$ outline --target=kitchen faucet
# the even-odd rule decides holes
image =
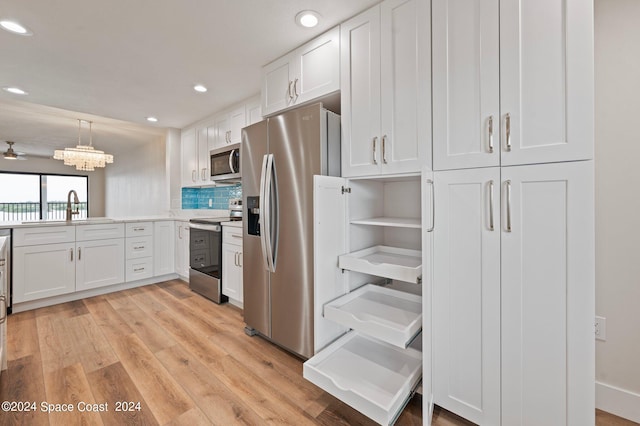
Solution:
[[[75,215],[79,214],[79,200],[76,191],[72,189],[72,190],[69,191],[68,195],[66,211],[66,221],[70,221],[72,220],[72,216]],[[73,193],[74,199],[75,210],[72,210],[71,203],[71,196]]]

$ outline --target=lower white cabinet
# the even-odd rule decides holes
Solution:
[[[173,221],[158,221],[154,223],[153,248],[153,275],[156,276],[175,273],[175,229]]]
[[[75,242],[14,247],[13,256],[13,303],[19,303],[74,292],[76,283],[75,276],[76,271],[75,260]]]
[[[76,274],[75,291],[79,291],[116,284],[120,283],[124,281],[124,241],[122,238],[111,239],[76,242]]]
[[[242,228],[238,228],[227,226],[223,227],[222,264],[222,293],[234,301],[243,304],[243,276],[242,263],[243,259],[242,240]]]
[[[593,162],[579,162],[435,172],[435,207],[432,307],[433,357],[433,391],[435,403],[480,425],[513,425],[530,424],[581,425],[594,424],[594,377],[595,361],[593,337],[594,300],[594,253]]]
[[[188,281],[189,273],[189,222],[185,221],[176,221],[175,230],[175,272],[184,279]]]
[[[315,310],[314,315],[315,355],[303,364],[303,376],[316,385],[381,424],[392,424],[399,415],[423,376],[422,331],[423,308],[421,295],[423,278],[422,255],[422,179],[420,175],[391,178],[347,179],[314,175],[314,287]]]

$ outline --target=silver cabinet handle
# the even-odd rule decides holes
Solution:
[[[293,98],[292,91],[292,87],[293,81],[289,81],[288,88],[288,93],[287,93],[289,100],[290,103]]]
[[[145,248],[145,246],[134,246],[133,249],[136,250],[140,250]]]
[[[506,232],[512,232],[511,213],[511,182],[512,181],[508,180],[505,182],[506,190]]]
[[[72,247],[70,250],[70,261],[73,262],[74,260],[74,250]]]
[[[492,179],[489,183],[489,230],[494,232],[494,182]]]
[[[508,152],[512,151],[511,150],[511,120],[510,113],[507,113],[505,117],[506,144],[505,149]]]
[[[0,266],[5,266],[6,262],[6,259],[2,258],[4,259],[0,259]]]
[[[297,85],[298,79],[297,77],[294,81],[293,86],[294,91],[294,95],[295,99],[297,99],[299,95],[297,89]]]
[[[240,253],[236,253],[238,254],[238,267],[242,267],[242,253],[238,252]]]
[[[134,268],[134,272],[138,272],[143,271],[146,269],[143,267],[139,268]]]
[[[435,226],[435,191],[434,184],[433,180],[429,179],[425,182],[430,186],[431,192],[431,222],[430,227],[426,229],[427,232],[431,232],[434,230]]]
[[[78,247],[78,261],[82,260],[81,259],[81,247]]]
[[[133,230],[136,231],[145,231],[146,228],[144,227],[134,227]]]
[[[201,180],[206,180],[206,175],[207,169],[205,168],[203,168],[201,174]]]
[[[239,239],[242,239],[242,237],[243,236],[239,235],[232,234],[231,237]]]
[[[382,160],[383,164],[387,164],[386,156],[386,152],[385,145],[387,139],[387,135],[384,135],[382,138]]]
[[[2,324],[6,321],[7,315],[7,303],[6,296],[4,295],[0,295],[0,303],[2,303],[2,307],[0,311],[2,315],[2,317],[0,317],[0,324]]]
[[[196,182],[196,170],[194,170],[196,169],[192,170],[192,181],[195,182]]]
[[[374,137],[372,142],[373,160],[373,164],[376,165],[378,164],[377,159],[376,152],[376,148],[378,137],[376,137],[378,136]]]
[[[488,119],[488,150],[489,154],[494,152],[493,133],[494,135],[493,122],[493,117],[491,114]]]
[[[226,132],[226,137],[227,143],[231,143],[231,132],[230,130]]]
[[[182,227],[183,229],[182,225],[179,225],[178,228],[178,235],[179,239],[183,239],[182,232]]]

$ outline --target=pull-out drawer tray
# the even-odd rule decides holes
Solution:
[[[412,348],[402,349],[353,331],[348,333],[305,362],[303,368],[303,377],[378,423],[386,425],[393,423],[406,404],[422,376],[422,352]]]
[[[422,274],[422,258],[421,251],[384,246],[376,246],[339,256],[339,268],[378,276],[396,280],[414,283],[419,283],[419,278]]]

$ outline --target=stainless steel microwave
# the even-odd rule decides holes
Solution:
[[[210,151],[210,161],[211,181],[240,181],[241,177],[240,170],[240,143],[237,144],[229,145]]]

